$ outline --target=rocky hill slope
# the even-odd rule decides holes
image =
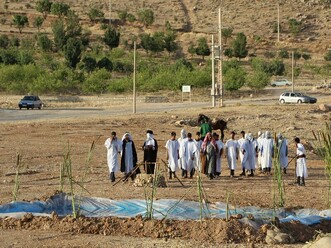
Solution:
[[[212,33],[217,33],[218,27],[218,10],[222,5],[222,26],[233,28],[234,33],[243,32],[248,36],[249,46],[257,53],[282,47],[289,49],[297,48],[312,54],[313,59],[321,59],[330,46],[331,34],[331,0],[298,0],[280,1],[279,13],[281,29],[280,42],[277,42],[277,33],[273,32],[273,28],[278,18],[278,1],[244,0],[223,0],[221,5],[221,0],[160,0],[110,1],[92,0],[88,1],[78,0],[62,0],[78,13],[83,22],[91,29],[93,34],[103,34],[98,25],[94,25],[89,22],[86,14],[91,6],[98,6],[104,12],[107,19],[117,20],[119,10],[125,10],[136,15],[140,8],[149,8],[153,10],[155,15],[155,22],[152,26],[145,28],[137,23],[121,27],[123,36],[127,38],[131,35],[143,32],[151,32],[164,29],[165,22],[169,21],[178,32],[178,37],[185,53],[189,43],[196,41],[196,37],[205,36],[210,42]],[[26,13],[32,19],[41,14],[34,9],[35,3],[27,0],[7,1],[0,5],[1,19],[1,26],[0,33],[18,33],[17,29],[11,25],[12,15],[16,13]],[[288,29],[288,20],[292,18],[302,22],[301,30],[294,38]],[[43,31],[51,33],[50,24],[53,17],[50,15],[44,24]],[[33,26],[33,21],[30,21],[29,28],[23,29],[23,34],[32,34],[37,31]]]

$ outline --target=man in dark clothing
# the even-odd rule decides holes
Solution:
[[[137,155],[135,145],[132,139],[132,137],[129,133],[125,133],[125,134],[122,139],[122,147],[121,166],[121,172],[123,172],[127,175],[131,172],[136,165],[137,163]],[[134,180],[135,176],[135,175],[140,173],[140,169],[139,168],[131,175],[131,179]]]
[[[147,130],[147,137],[142,147],[142,148],[144,152],[144,168],[147,174],[154,174],[155,167],[155,163],[157,158],[158,144],[156,140],[154,139],[152,130]]]

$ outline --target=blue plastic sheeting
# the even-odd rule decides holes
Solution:
[[[154,211],[153,218],[160,219],[165,217],[170,219],[187,220],[196,220],[200,218],[202,208],[202,217],[219,218],[226,218],[226,211],[227,207],[225,203],[201,204],[199,202],[189,201],[182,201],[171,199],[162,199],[154,201],[153,205]],[[80,207],[80,214],[89,217],[104,217],[108,216],[125,217],[134,217],[138,215],[146,215],[146,201],[134,199],[124,200],[114,200],[102,198],[94,198],[82,197],[75,200],[76,208]],[[294,220],[299,221],[303,224],[308,225],[318,224],[323,219],[331,220],[331,210],[318,211],[311,209],[303,209],[286,213],[283,208],[276,211],[269,209],[264,209],[250,206],[250,207],[235,208],[232,206],[228,206],[229,210],[229,215],[240,214],[245,218],[249,215],[253,215],[256,222],[263,223],[269,222],[275,216],[279,218],[281,222],[286,222]],[[15,217],[21,216],[25,213],[31,213],[35,215],[46,215],[54,212],[61,216],[72,215],[72,200],[71,196],[62,193],[56,195],[45,201],[23,202],[13,202],[8,204],[0,205],[0,217],[10,216]]]

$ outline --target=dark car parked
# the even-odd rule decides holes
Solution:
[[[21,99],[19,103],[18,102],[19,109],[25,108],[30,109],[30,108],[32,109],[36,108],[41,109],[43,105],[43,104],[39,97],[38,96],[30,95],[29,96],[25,96]]]

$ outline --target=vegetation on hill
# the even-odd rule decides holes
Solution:
[[[132,87],[133,59],[133,43],[136,42],[138,55],[137,68],[137,87],[139,91],[149,92],[163,90],[179,90],[181,86],[189,84],[195,87],[210,87],[212,81],[211,76],[211,63],[210,58],[212,50],[209,35],[205,34],[190,41],[189,49],[184,49],[182,40],[178,38],[179,31],[172,27],[170,20],[166,20],[163,26],[153,26],[157,20],[153,9],[144,7],[138,10],[136,14],[130,12],[126,9],[118,11],[118,20],[105,20],[105,14],[99,6],[92,6],[85,12],[88,19],[84,19],[66,3],[47,0],[37,0],[34,6],[26,6],[35,9],[36,16],[29,16],[23,13],[13,14],[11,23],[19,32],[15,34],[0,34],[0,91],[17,94],[35,93],[40,94],[99,94],[113,92],[118,93],[130,91]],[[246,34],[231,27],[224,27],[222,31],[223,40],[222,58],[225,62],[223,68],[225,90],[234,91],[246,86],[254,90],[260,90],[267,86],[272,76],[288,76],[290,71],[290,64],[291,55],[289,49],[281,48],[276,52],[266,50],[262,56],[256,52],[262,42],[262,38],[255,34],[252,41]],[[294,62],[301,61],[300,66],[296,64],[295,77],[304,72],[325,77],[331,76],[330,68],[331,50],[326,50],[324,55],[325,63],[318,65],[314,64],[310,53],[304,50],[296,49],[294,53]],[[292,18],[287,21],[287,27],[282,26],[281,30],[286,29],[295,38],[306,28],[303,21]],[[126,28],[138,26],[140,31],[130,36],[125,33]],[[24,31],[32,26],[38,31],[28,35]],[[99,29],[89,30],[93,26]],[[7,21],[2,19],[3,24]]]

